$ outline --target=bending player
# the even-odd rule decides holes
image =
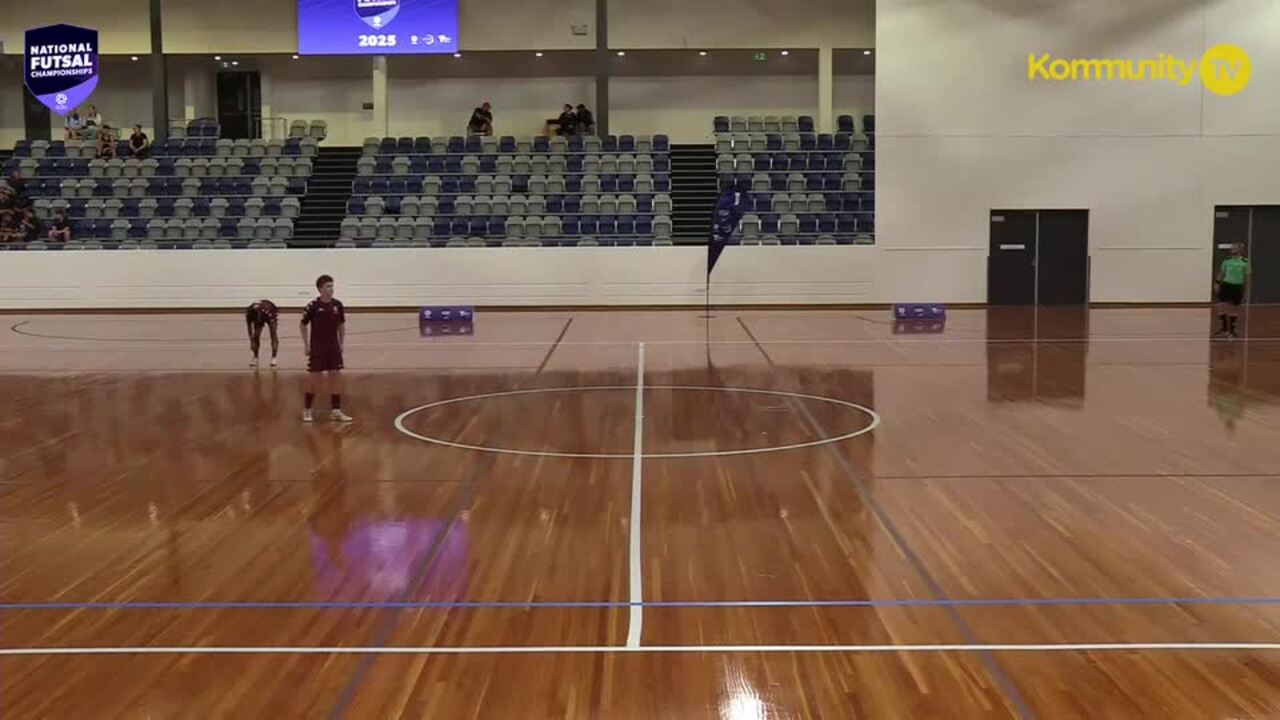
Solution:
[[[258,367],[261,334],[264,327],[269,328],[271,344],[271,367],[276,367],[279,346],[278,329],[278,308],[272,301],[264,299],[252,303],[246,310],[245,316],[252,357],[250,367]]]
[[[315,281],[319,296],[307,305],[302,317],[300,328],[308,363],[308,375],[304,397],[303,423],[313,422],[312,408],[319,379],[327,375],[331,404],[331,418],[334,422],[349,423],[353,419],[341,410],[342,379],[341,374],[344,365],[342,353],[345,329],[345,308],[334,296],[334,281],[330,275],[322,275]]]

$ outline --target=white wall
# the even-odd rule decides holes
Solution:
[[[703,303],[705,248],[656,248],[429,249],[234,251],[105,251],[7,252],[0,264],[0,309],[237,307],[264,295],[286,304],[310,298],[313,278],[324,272],[336,276],[343,287],[343,300],[354,306],[412,306],[430,303],[527,306],[548,305],[699,305]],[[868,246],[810,247],[736,247],[726,250],[717,267],[712,290],[714,302],[746,304],[871,302],[873,250]]]
[[[611,130],[616,134],[668,134],[674,142],[706,142],[712,137],[712,118],[718,114],[815,114],[817,110],[817,78],[812,76],[616,77],[611,80]],[[388,119],[390,135],[459,135],[472,109],[485,99],[494,105],[496,133],[528,136],[542,131],[545,120],[558,114],[562,102],[583,102],[594,107],[594,79],[590,77],[446,79],[412,75],[413,69],[394,64],[388,84],[389,100]],[[374,126],[373,112],[361,110],[361,103],[371,101],[371,64],[367,59],[304,58],[298,61],[273,57],[257,64],[270,81],[270,97],[264,98],[274,115],[289,118],[325,119],[329,125],[329,144],[359,144],[364,137],[384,134]],[[872,78],[837,76],[836,101],[837,112],[869,113],[874,103]]]
[[[1280,203],[1274,168],[1280,163],[1280,46],[1272,40],[1280,31],[1280,5],[1266,0],[1229,0],[1211,3],[1162,0],[1080,0],[1070,3],[1028,3],[1017,0],[956,0],[946,3],[881,0],[877,17],[877,265],[881,282],[896,285],[899,298],[984,301],[990,208],[1089,208],[1094,301],[1203,301],[1209,297],[1213,205],[1231,203]],[[1027,53],[1049,52],[1056,57],[1152,57],[1161,52],[1197,59],[1207,47],[1220,42],[1236,43],[1251,53],[1252,83],[1239,95],[1224,98],[1202,91],[1198,81],[1186,87],[1163,83],[1030,83],[1027,79]]]
[[[712,122],[715,115],[813,115],[817,112],[818,92],[816,76],[743,76],[725,77],[694,76],[690,77],[615,78],[610,81],[611,107],[611,132],[615,134],[668,134],[674,142],[706,142],[713,139]]]
[[[621,48],[711,48],[858,47],[874,45],[874,0],[811,0],[802,4],[772,0],[654,0],[642,3],[631,0],[610,1],[611,46]],[[296,0],[164,0],[163,40],[167,53],[296,53]],[[460,43],[463,50],[558,49],[594,49],[594,0],[459,0]],[[100,30],[103,53],[149,53],[148,0],[115,0],[92,4],[81,0],[0,0],[0,38],[9,53],[19,53],[24,29],[59,22],[71,22]],[[588,35],[573,35],[571,25],[587,25]]]

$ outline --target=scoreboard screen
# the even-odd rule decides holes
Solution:
[[[298,0],[298,50],[300,54],[323,55],[372,55],[452,53],[458,51],[458,0]]]

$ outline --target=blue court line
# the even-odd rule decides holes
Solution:
[[[66,602],[0,603],[0,611],[67,610],[158,610],[273,609],[597,609],[641,607],[654,608],[803,608],[826,607],[836,608],[925,607],[1103,606],[1190,605],[1256,606],[1280,605],[1280,597],[1059,597],[1052,598],[929,599],[845,600],[783,600],[647,601],[634,603],[627,601],[422,601],[279,602],[227,601],[159,602]]]

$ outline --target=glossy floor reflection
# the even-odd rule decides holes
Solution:
[[[6,717],[539,718],[1270,717],[1280,712],[1280,384],[1280,311],[1251,310],[1246,341],[1210,341],[1208,309],[1018,309],[953,311],[944,327],[896,327],[882,311],[673,311],[481,313],[473,337],[420,338],[412,314],[351,314],[346,409],[358,419],[350,428],[298,423],[303,359],[292,333],[284,331],[281,369],[251,371],[239,315],[11,316],[0,331],[0,461],[0,713]]]

